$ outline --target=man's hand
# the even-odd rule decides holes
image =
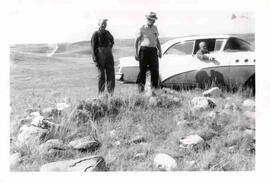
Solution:
[[[136,53],[135,58],[138,62],[140,60],[138,55]]]

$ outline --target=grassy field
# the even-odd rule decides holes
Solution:
[[[177,170],[255,170],[255,136],[247,136],[244,131],[249,128],[254,128],[254,121],[243,114],[245,110],[241,104],[248,96],[243,93],[223,93],[224,97],[216,99],[217,107],[210,111],[216,113],[214,119],[208,116],[210,110],[195,113],[191,112],[190,100],[194,97],[202,94],[203,90],[181,91],[172,94],[180,99],[180,102],[174,103],[164,101],[160,106],[152,106],[144,96],[137,93],[137,86],[129,84],[116,83],[115,95],[108,100],[105,99],[101,101],[106,104],[110,103],[109,110],[116,111],[111,113],[105,113],[103,117],[94,120],[90,118],[86,121],[82,121],[72,115],[81,101],[97,97],[97,71],[91,59],[91,53],[88,41],[70,44],[66,43],[58,44],[59,48],[54,56],[48,57],[47,55],[51,50],[50,45],[45,44],[31,45],[12,45],[10,49],[10,103],[12,110],[10,118],[10,137],[11,153],[18,152],[22,153],[23,159],[21,163],[10,170],[15,171],[37,171],[41,165],[49,162],[97,154],[103,156],[111,171],[149,171],[156,170],[153,165],[153,158],[155,154],[160,152],[169,154],[176,159],[178,166]],[[90,135],[97,138],[102,144],[101,148],[91,154],[87,153],[74,152],[74,151],[52,157],[44,157],[39,155],[37,151],[27,148],[19,148],[14,145],[21,124],[20,122],[26,115],[28,109],[41,109],[53,106],[58,102],[63,102],[67,97],[72,107],[54,122],[67,126],[68,132],[53,134],[49,138],[59,138],[67,143],[75,138]],[[179,139],[190,134],[198,134],[206,141],[210,148],[204,150],[186,151],[179,148]],[[134,55],[133,40],[117,40],[114,49],[114,54],[116,65],[119,57]],[[137,136],[143,136],[147,141],[139,144],[129,144],[130,139]],[[224,105],[229,102],[234,104],[239,108],[232,112],[224,110]],[[248,34],[245,38],[254,43],[254,37]],[[136,158],[136,153],[144,153],[143,158]],[[159,90],[156,95],[161,98],[164,91]],[[190,165],[191,161],[195,161],[194,165]],[[121,102],[119,107],[116,102]]]

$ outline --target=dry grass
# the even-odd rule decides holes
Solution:
[[[196,170],[232,171],[255,170],[255,137],[245,135],[244,130],[253,126],[255,121],[246,118],[243,114],[244,108],[240,105],[244,99],[251,96],[247,92],[223,93],[224,97],[216,99],[217,107],[213,109],[199,112],[191,112],[190,100],[194,97],[202,94],[202,90],[182,91],[171,94],[181,99],[178,103],[169,101],[162,96],[164,89],[156,92],[160,103],[153,107],[146,97],[137,93],[136,86],[117,82],[114,96],[110,98],[103,97],[94,105],[86,100],[97,97],[97,89],[96,70],[88,55],[73,57],[61,55],[56,55],[49,58],[42,53],[29,54],[19,53],[15,51],[11,57],[11,102],[12,112],[10,118],[10,127],[11,149],[10,153],[19,152],[23,154],[23,162],[11,169],[13,171],[37,171],[41,165],[49,162],[97,154],[103,156],[108,166],[111,171],[155,171],[153,164],[154,155],[159,152],[167,153],[176,159],[178,166],[178,170],[191,171]],[[71,106],[61,116],[54,119],[55,123],[65,126],[65,129],[56,132],[52,131],[45,139],[57,138],[62,140],[66,143],[76,138],[90,135],[100,141],[102,145],[97,151],[90,153],[82,153],[75,151],[69,151],[51,156],[40,156],[37,150],[25,147],[19,148],[13,146],[20,127],[28,109],[41,109],[53,106],[58,102],[63,102],[65,97],[69,97]],[[183,149],[179,148],[179,139],[191,134],[197,134],[204,138],[207,144],[206,146],[192,150]],[[227,102],[234,103],[239,109],[233,112],[224,112],[224,106]],[[129,142],[136,136],[143,136],[147,142],[137,144]],[[207,117],[210,111],[217,113],[215,117]],[[135,157],[139,153],[143,153],[142,157]],[[116,57],[121,57],[119,50]],[[124,49],[133,49],[128,46]],[[225,99],[231,97],[230,101]]]

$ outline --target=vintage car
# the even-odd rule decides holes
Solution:
[[[160,83],[162,87],[179,88],[191,88],[195,87],[204,88],[214,84],[217,86],[228,88],[239,88],[239,86],[248,86],[255,89],[255,53],[252,44],[236,36],[228,35],[212,35],[210,36],[192,36],[174,39],[167,42],[162,45],[163,56],[159,61],[159,65]],[[119,70],[116,75],[118,80],[121,80],[127,83],[135,83],[139,72],[139,62],[133,57],[124,57],[119,59]],[[202,41],[206,42],[209,52],[207,55],[213,57],[215,61],[203,61],[197,58],[196,53],[199,49],[199,43]]]

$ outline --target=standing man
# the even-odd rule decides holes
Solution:
[[[139,92],[143,92],[146,80],[146,72],[148,67],[151,73],[151,84],[154,88],[158,88],[159,72],[159,66],[158,57],[160,57],[161,59],[162,53],[160,43],[158,38],[159,34],[157,28],[154,24],[157,19],[156,13],[152,12],[150,12],[150,14],[146,16],[147,21],[145,25],[144,25],[140,28],[138,36],[135,41],[136,54],[135,58],[139,61],[139,66],[140,70],[137,79],[137,81]]]
[[[93,60],[96,65],[98,69],[99,74],[98,75],[98,92],[100,93],[104,92],[105,86],[105,75],[106,77],[107,87],[107,91],[112,95],[115,87],[115,76],[114,63],[114,59],[112,53],[112,48],[114,44],[114,39],[110,32],[106,29],[107,23],[107,19],[100,19],[99,22],[99,30],[95,31],[93,34],[91,39],[92,55]]]

